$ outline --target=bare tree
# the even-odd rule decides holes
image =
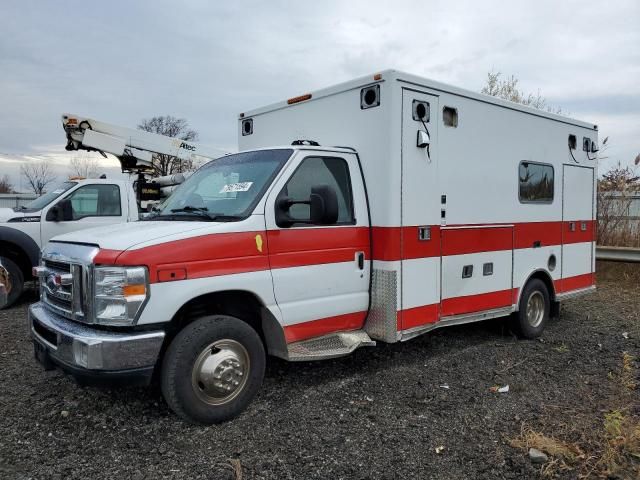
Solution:
[[[71,175],[86,178],[94,178],[98,176],[98,163],[97,159],[90,157],[86,151],[73,156],[70,162],[70,167]]]
[[[21,164],[20,170],[30,189],[37,195],[41,195],[46,191],[46,187],[55,181],[56,177],[51,168],[49,163],[44,160],[30,162],[22,165]]]
[[[194,130],[190,128],[187,120],[168,115],[166,116],[158,116],[147,119],[143,119],[138,126],[139,129],[149,132],[176,138],[187,141],[194,141],[198,139],[198,133]],[[160,176],[194,170],[197,166],[191,161],[187,161],[181,160],[174,156],[159,154],[154,154],[152,160],[156,175]]]
[[[9,175],[5,175],[0,178],[0,193],[13,193],[13,187],[8,176]]]
[[[518,88],[519,80],[513,75],[504,79],[501,78],[502,72],[491,72],[487,73],[487,79],[485,85],[481,88],[481,93],[493,96],[517,103],[553,113],[562,114],[561,108],[549,106],[545,97],[543,97],[539,90],[536,94],[526,93]]]

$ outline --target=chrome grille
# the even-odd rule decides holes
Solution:
[[[52,240],[42,250],[42,271],[39,275],[41,279],[41,299],[47,308],[72,320],[84,323],[92,323],[92,272],[93,260],[100,248],[95,245],[89,245],[59,242]],[[49,277],[56,274],[64,275],[64,285],[53,285],[46,283]]]
[[[45,303],[54,310],[68,318],[81,321],[84,321],[83,294],[83,269],[81,265],[44,258],[43,263],[46,270],[44,276],[41,281],[42,298]],[[67,284],[61,284],[55,280],[57,275],[71,275],[71,282]]]

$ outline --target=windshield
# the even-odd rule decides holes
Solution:
[[[211,161],[199,169],[174,191],[172,195],[159,206],[157,214],[151,218],[177,219],[177,217],[193,217],[217,220],[226,220],[241,219],[249,215],[281,168],[294,151],[290,149],[278,149],[247,152],[227,156]]]
[[[51,191],[44,194],[31,202],[25,206],[20,208],[23,210],[35,211],[40,210],[46,206],[54,200],[73,187],[78,183],[76,182],[64,182]]]

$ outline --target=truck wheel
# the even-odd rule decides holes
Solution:
[[[173,339],[163,359],[161,375],[161,387],[163,395],[171,409],[181,417],[194,423],[207,424],[223,422],[236,416],[245,409],[260,388],[264,375],[266,359],[265,352],[261,339],[257,332],[246,323],[234,317],[224,315],[205,316],[188,325]]]
[[[11,259],[4,257],[0,257],[0,261],[7,271],[9,275],[8,281],[8,285],[6,285],[8,302],[5,306],[0,308],[7,308],[17,301],[17,300],[22,294],[24,286],[24,277],[19,267]]]
[[[532,279],[525,287],[522,293],[519,306],[519,311],[514,314],[513,321],[514,330],[521,336],[528,339],[538,338],[542,333],[549,319],[550,311],[550,296],[547,288],[543,281],[536,279]]]

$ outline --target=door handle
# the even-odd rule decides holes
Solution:
[[[361,251],[356,253],[356,262],[359,270],[363,270],[364,268],[364,261],[365,259],[364,252]]]

